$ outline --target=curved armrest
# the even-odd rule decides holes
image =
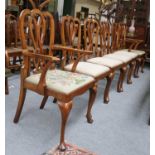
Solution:
[[[85,53],[85,55],[90,55],[94,53],[91,51],[79,49],[65,46],[61,45],[54,45],[53,47],[52,45],[52,50],[65,50],[70,52],[74,52],[81,53],[81,54]]]
[[[32,58],[37,58],[45,60],[47,60],[55,62],[59,62],[61,60],[59,58],[52,56],[48,55],[38,54],[30,52],[26,49],[24,50],[23,51],[23,56],[34,57]]]
[[[25,62],[27,66],[25,69],[25,71],[23,70],[28,76],[29,62],[30,62],[28,58],[28,57],[41,59],[44,60],[48,60],[48,62],[47,63],[43,65],[42,70],[42,71],[39,82],[37,86],[37,92],[41,94],[45,94],[46,82],[46,74],[48,70],[52,64],[52,62],[59,62],[60,60],[59,58],[47,55],[37,54],[29,52],[26,48],[24,51],[23,49],[23,54]]]
[[[131,51],[131,49],[137,49],[137,48],[140,44],[144,42],[143,40],[137,39],[126,38],[126,42],[132,43],[131,44],[129,48],[129,51]]]
[[[54,50],[62,50],[70,52],[74,52],[79,54],[77,59],[75,61],[74,59],[73,65],[71,71],[74,72],[75,71],[79,61],[86,55],[90,55],[94,53],[91,51],[80,49],[69,47],[61,45],[54,45],[54,47],[53,45],[51,49]],[[62,63],[62,70],[64,67],[65,63]],[[64,57],[64,62],[66,60]]]

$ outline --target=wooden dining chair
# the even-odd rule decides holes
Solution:
[[[95,99],[96,94],[95,79],[89,76],[82,74],[71,72],[60,70],[53,67],[52,63],[61,61],[59,58],[53,56],[54,38],[54,23],[53,16],[48,12],[42,12],[37,9],[30,10],[26,9],[21,12],[19,19],[19,28],[20,32],[23,51],[22,51],[24,56],[23,65],[21,69],[21,78],[19,99],[17,108],[16,113],[14,119],[14,123],[18,122],[22,111],[27,90],[33,91],[45,97],[48,96],[52,96],[58,100],[57,103],[61,113],[61,128],[60,143],[58,147],[59,151],[63,151],[66,149],[65,138],[65,129],[67,120],[72,107],[73,102],[73,98],[80,95],[89,90],[90,94],[87,112],[87,118],[89,122],[93,122],[92,121],[91,109]],[[49,53],[47,56],[43,51],[43,46],[44,40],[46,33],[46,18],[50,19],[50,44]],[[27,22],[29,35],[34,47],[34,51],[29,51],[27,47],[27,43],[25,30],[25,26],[24,22]],[[64,48],[71,52],[80,53],[90,54],[93,52],[81,50],[75,50],[72,48],[67,48],[62,46],[58,48]],[[31,67],[31,63],[33,63],[35,67],[32,72]]]
[[[146,57],[146,52],[142,50],[137,50],[138,46],[142,43],[143,43],[143,40],[137,39],[133,38],[135,39],[127,38],[127,25],[125,24],[120,24],[120,28],[119,39],[119,43],[118,47],[120,51],[121,48],[124,52],[129,52],[137,54],[136,63],[136,65],[134,71],[134,77],[139,77],[138,73],[139,71],[139,67],[141,67],[141,71],[143,74],[144,70],[144,66]],[[127,43],[131,45],[129,47],[127,50],[126,45]]]
[[[73,66],[75,68],[73,64],[74,60],[82,60],[76,65],[76,69],[73,69],[78,73],[80,73],[85,74],[91,76],[96,79],[96,83],[100,80],[104,79],[105,78],[107,79],[107,83],[103,94],[103,99],[104,103],[108,103],[109,101],[109,94],[110,88],[114,75],[114,71],[109,68],[109,67],[97,65],[97,64],[90,63],[85,60],[87,60],[89,56],[88,55],[83,58],[85,59],[80,59],[82,58],[77,55],[73,54],[68,55],[69,58],[70,59],[62,61],[64,62],[62,67],[66,70],[69,71],[71,71]],[[69,16],[64,16],[63,18],[62,16],[61,29],[61,36],[62,44],[66,46],[70,46],[72,47],[76,46],[79,50],[81,47],[81,38],[84,36],[81,36],[81,24],[79,19]],[[91,23],[92,28],[91,30],[92,36],[94,32],[98,35],[99,31],[98,23],[93,21]],[[88,48],[85,48],[85,50],[93,51],[92,47]],[[63,54],[66,55],[66,51],[64,51]]]
[[[87,60],[88,62],[96,64],[103,66],[106,66],[112,69],[114,72],[119,69],[120,71],[120,75],[117,84],[117,90],[118,92],[122,92],[123,90],[123,81],[126,73],[127,67],[126,69],[126,64],[122,61],[118,59],[119,60],[112,59],[106,56],[111,53],[113,47],[114,49],[114,43],[116,39],[111,37],[111,29],[110,24],[105,22],[101,22],[98,26],[100,30],[99,34],[94,34],[96,39],[97,40],[94,40],[90,33],[92,31],[90,26],[88,25],[91,23],[92,19],[87,19],[85,22],[85,48],[89,48],[91,43],[94,46],[92,46],[94,53],[94,58],[91,58]],[[99,22],[95,20],[94,20],[97,24]]]
[[[100,47],[96,47],[94,50],[96,54],[97,57],[87,60],[89,62],[93,63],[107,66],[114,70],[120,69],[120,74],[119,79],[117,85],[117,90],[118,92],[122,92],[123,90],[123,83],[127,70],[128,63],[130,66],[128,70],[127,82],[128,84],[132,83],[131,78],[132,73],[134,68],[135,63],[135,59],[137,55],[132,53],[125,53],[124,51],[123,55],[118,49],[119,39],[120,32],[118,30],[120,27],[120,25],[115,23],[111,26],[110,24],[105,22],[101,22],[100,25],[100,32],[99,43],[97,43],[95,44],[99,44]],[[87,35],[86,37],[88,37]]]

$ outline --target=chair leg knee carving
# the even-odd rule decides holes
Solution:
[[[97,91],[97,83],[93,86],[95,87],[90,88],[89,91],[90,97],[89,95],[89,100],[88,105],[87,112],[86,116],[88,124],[89,123],[93,123],[93,121],[91,111],[93,105],[96,97]]]
[[[71,101],[66,103],[58,101],[58,106],[60,110],[61,114],[61,130],[60,143],[58,147],[59,150],[61,151],[65,151],[66,149],[65,140],[64,142],[65,138],[65,129],[67,121],[70,111],[71,111],[73,102]]]
[[[115,74],[116,73],[112,72],[109,74],[110,75],[106,77],[107,81],[106,87],[104,93],[104,103],[108,103],[109,101],[109,93],[111,84]]]

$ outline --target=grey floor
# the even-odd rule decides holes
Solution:
[[[88,99],[88,92],[74,99],[74,105],[69,118],[66,131],[66,141],[96,153],[98,155],[149,155],[150,139],[150,127],[148,126],[150,94],[150,68],[146,66],[144,74],[140,73],[140,78],[136,79],[133,78],[133,84],[131,85],[124,84],[124,93],[116,93],[116,83],[118,78],[118,74],[115,76],[110,93],[110,101],[108,105],[102,103],[103,88],[105,87],[105,81],[100,81],[98,86],[98,92],[92,112],[93,112],[94,124],[89,124],[86,122],[85,115]],[[60,115],[57,105],[52,103],[52,98],[49,98],[44,110],[40,110],[39,107],[42,97],[35,93],[28,91],[27,94],[23,111],[18,125],[13,123],[13,119],[18,101],[19,89],[19,75],[16,75],[9,78],[10,94],[6,96],[5,104],[6,108],[5,123],[6,121],[6,155],[39,155],[57,145],[59,141]]]

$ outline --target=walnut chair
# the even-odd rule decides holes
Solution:
[[[19,28],[20,32],[23,51],[23,65],[21,69],[21,75],[20,92],[18,104],[16,112],[14,119],[14,123],[18,123],[23,108],[24,102],[26,95],[26,91],[29,90],[33,91],[45,97],[48,96],[52,96],[58,100],[57,103],[61,113],[61,130],[60,143],[58,147],[63,152],[66,148],[65,139],[65,129],[67,120],[72,107],[73,102],[73,98],[77,96],[82,94],[88,90],[90,93],[88,106],[87,113],[87,117],[88,121],[92,121],[91,109],[95,99],[96,94],[96,90],[95,81],[93,77],[82,74],[55,69],[53,63],[61,60],[58,58],[53,56],[52,48],[50,47],[54,46],[54,21],[52,15],[48,12],[41,13],[38,9],[28,10],[30,9],[26,9],[21,12],[19,19]],[[45,17],[50,19],[50,42],[49,55],[45,55],[43,51],[43,44],[46,33],[46,21]],[[34,47],[34,51],[28,51],[25,30],[25,26],[24,22],[27,22],[28,25],[30,38],[33,43]],[[93,52],[87,51],[74,50],[73,48],[69,48],[64,47],[64,49],[68,49],[71,52],[91,54]],[[33,63],[35,67],[32,73],[31,71],[31,63]]]
[[[109,67],[97,65],[97,64],[90,63],[85,60],[87,60],[89,56],[88,55],[83,59],[77,64],[76,65],[76,70],[73,63],[74,61],[74,59],[79,60],[80,60],[80,57],[77,55],[69,55],[69,60],[64,60],[63,68],[68,71],[71,71],[73,67],[75,71],[75,72],[85,74],[91,76],[96,79],[96,83],[100,80],[104,79],[105,78],[107,79],[107,83],[105,88],[103,97],[104,103],[108,103],[109,101],[109,94],[110,86],[112,82],[114,75],[114,71],[109,68]],[[70,16],[64,16],[63,18],[62,16],[61,31],[61,36],[62,44],[66,46],[70,46],[72,47],[76,46],[79,50],[81,47],[81,37],[84,37],[82,36],[81,35],[81,27],[80,20],[76,18],[74,18]],[[94,30],[97,33],[99,33],[99,30],[97,26],[97,23],[93,22],[92,21],[92,26]],[[92,48],[85,48],[85,50],[93,51],[92,50]],[[66,51],[64,51],[64,56],[66,53]]]
[[[95,57],[93,58],[88,59],[87,62],[93,63],[96,64],[103,66],[107,66],[108,67],[112,70],[115,71],[118,69],[120,69],[120,76],[117,85],[117,91],[119,92],[123,91],[123,81],[126,71],[126,64],[122,61],[118,59],[119,60],[112,59],[108,57],[107,58],[107,54],[109,54],[111,46],[111,41],[110,36],[111,38],[110,29],[110,28],[108,24],[102,23],[99,25],[98,21],[94,19],[86,19],[85,22],[84,27],[85,49],[93,48],[94,53]],[[91,25],[90,27],[90,23],[93,21],[98,25],[98,29],[100,29],[100,30],[99,34],[95,33],[93,37],[92,33],[91,35],[92,31],[93,31]]]
[[[127,78],[127,83],[132,83],[131,78],[131,77],[134,67],[135,62],[136,54],[124,53],[123,54],[116,49],[118,49],[118,45],[119,35],[117,31],[117,30],[119,26],[118,24],[113,24],[111,27],[110,24],[105,22],[101,22],[100,25],[100,35],[99,40],[97,36],[96,37],[99,41],[95,43],[97,44],[95,49],[94,50],[96,54],[97,57],[87,60],[89,62],[93,63],[107,66],[114,70],[120,69],[120,74],[119,79],[117,85],[117,90],[118,92],[122,92],[123,90],[123,83],[127,70],[128,63],[130,66]],[[86,38],[88,37],[86,33]],[[97,46],[99,43],[99,47]],[[88,44],[84,45],[87,46],[87,45]]]
[[[126,37],[127,31],[127,26],[124,24],[120,24],[119,40],[119,49],[122,49],[122,51],[127,52],[129,52],[137,54],[136,63],[136,65],[134,71],[134,77],[139,77],[138,73],[140,65],[141,67],[141,71],[143,74],[144,70],[144,67],[146,55],[145,51],[141,50],[137,50],[138,47],[142,42],[143,44],[143,40],[138,39],[134,39],[128,38]],[[126,47],[126,43],[129,43],[130,45],[129,49],[124,48]]]

